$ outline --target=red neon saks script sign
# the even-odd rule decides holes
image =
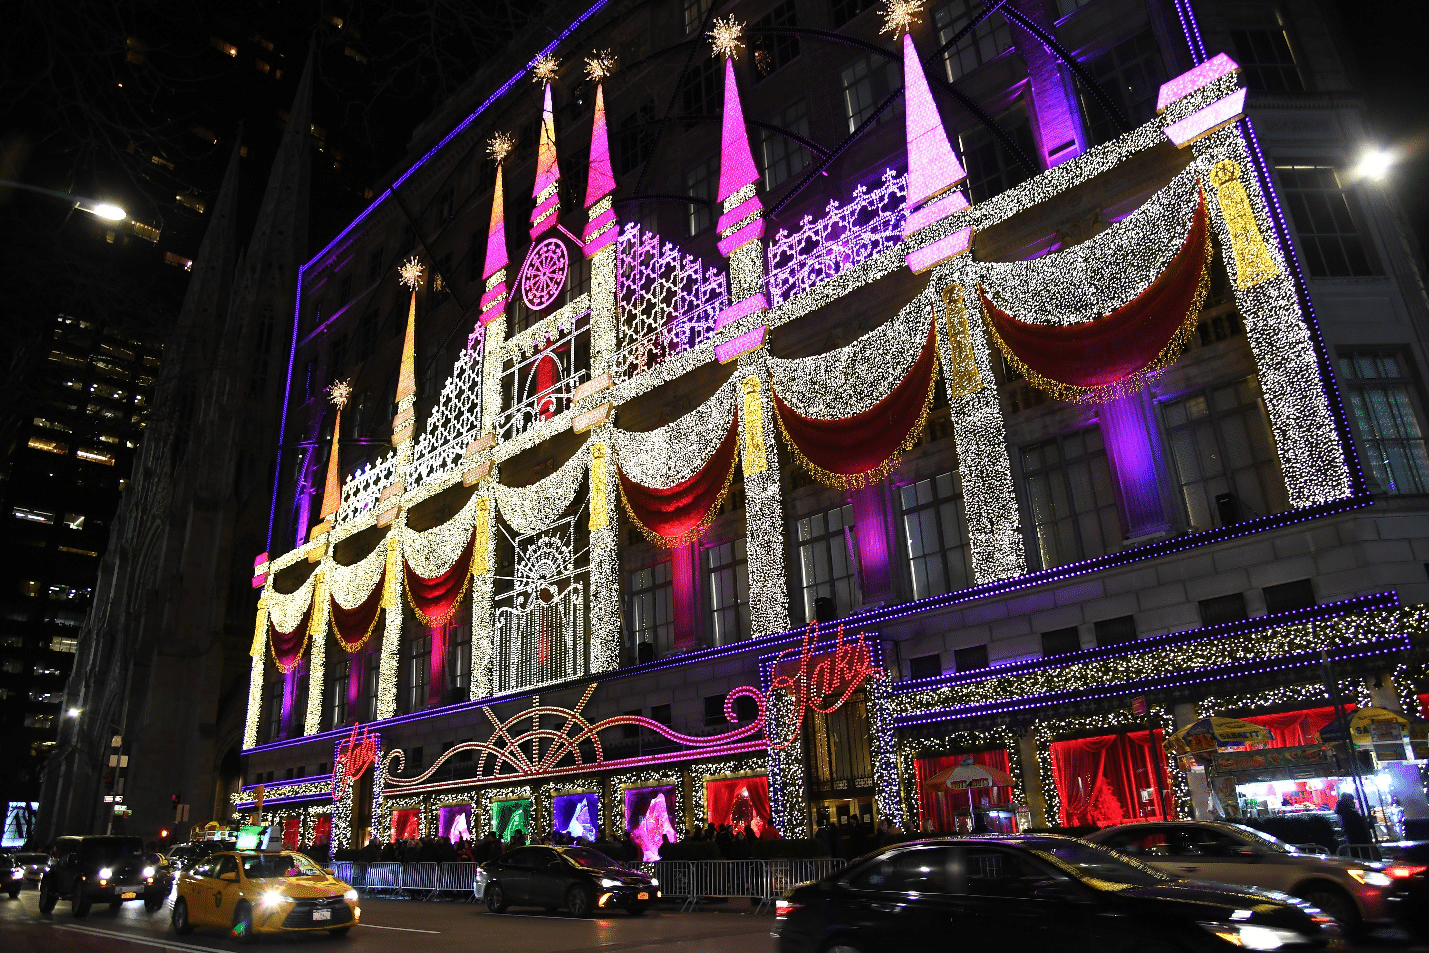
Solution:
[[[779,652],[772,667],[769,695],[771,702],[776,692],[785,692],[794,702],[793,718],[786,737],[778,738],[769,733],[772,720],[766,723],[767,736],[773,750],[784,750],[798,739],[808,710],[828,715],[837,710],[869,679],[882,677],[882,670],[874,664],[869,646],[862,631],[847,641],[841,625],[834,643],[819,643],[818,623],[813,623],[806,629],[800,646]]]
[[[337,750],[334,768],[334,779],[333,796],[335,801],[344,797],[353,783],[364,773],[376,764],[378,736],[363,728],[360,735],[356,724],[349,737]]]

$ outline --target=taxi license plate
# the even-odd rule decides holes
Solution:
[[[641,892],[637,894],[639,900],[649,900],[649,892]]]
[[[313,911],[313,921],[326,921],[330,920],[332,911],[327,909],[318,909]]]
[[[121,899],[126,900],[135,899],[137,896],[137,892],[126,892],[121,894]]]

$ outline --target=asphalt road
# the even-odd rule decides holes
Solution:
[[[467,903],[363,899],[361,924],[345,939],[331,939],[326,936],[262,937],[252,949],[312,951],[330,950],[348,953],[479,953],[497,951],[516,953],[727,953],[774,953],[774,942],[768,934],[774,920],[770,914],[757,915],[743,902],[716,911],[682,914],[669,907],[638,918],[620,912],[606,913],[589,920],[525,910],[492,916],[483,906]],[[116,912],[97,906],[83,921],[72,917],[68,903],[62,901],[50,918],[39,915],[37,891],[27,890],[15,901],[0,894],[0,949],[8,953],[151,953],[162,950],[202,953],[240,950],[235,940],[216,930],[201,930],[180,939],[169,928],[169,907],[150,916],[139,903],[126,903]],[[1376,953],[1424,953],[1429,947],[1409,947],[1398,937],[1381,934],[1353,948]]]
[[[265,937],[246,949],[320,951],[325,949],[350,953],[473,953],[477,951],[510,951],[514,953],[615,953],[773,953],[774,943],[769,934],[773,915],[756,915],[743,903],[727,911],[680,914],[670,907],[637,918],[618,911],[586,920],[535,911],[512,911],[499,916],[487,913],[484,907],[468,903],[362,899],[362,922],[343,940],[325,936]],[[169,909],[148,916],[140,903],[126,903],[116,912],[96,906],[83,921],[74,918],[63,900],[49,918],[39,915],[37,890],[26,890],[16,901],[0,894],[0,949],[8,953],[152,953],[156,951],[237,951],[238,943],[216,930],[199,930],[185,937],[176,937],[169,924]]]

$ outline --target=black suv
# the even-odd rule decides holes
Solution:
[[[39,904],[42,913],[49,914],[60,899],[70,900],[74,917],[85,917],[94,903],[106,903],[114,910],[125,901],[142,900],[147,911],[153,914],[163,906],[166,892],[162,884],[156,881],[157,869],[145,854],[141,838],[121,836],[66,836],[58,839],[54,849],[54,858],[41,878]]]
[[[23,887],[23,869],[18,860],[10,854],[0,853],[0,892],[5,892],[13,899],[18,897]]]

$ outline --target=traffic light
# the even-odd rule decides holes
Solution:
[[[181,795],[177,793],[171,795],[171,803],[174,810],[177,811],[179,807],[181,799]]]

